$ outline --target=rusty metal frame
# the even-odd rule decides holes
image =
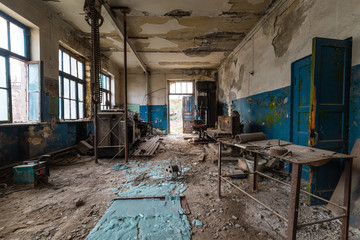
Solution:
[[[254,171],[249,173],[254,175],[253,187],[254,191],[258,191],[258,176],[262,176],[270,179],[274,181],[290,187],[290,198],[288,212],[288,218],[283,217],[273,209],[265,204],[236,185],[226,178],[232,175],[221,176],[221,153],[223,142],[218,141],[219,148],[218,155],[218,173],[217,196],[221,199],[221,181],[223,180],[262,206],[287,223],[288,227],[287,232],[287,240],[296,240],[296,234],[298,229],[308,226],[338,219],[342,220],[342,240],[348,239],[349,222],[350,212],[351,183],[352,167],[353,158],[344,159],[346,160],[345,169],[344,205],[344,206],[332,202],[308,192],[300,188],[301,178],[302,164],[298,163],[293,163],[293,167],[291,175],[291,184],[286,183],[257,171],[258,159],[258,153],[254,151],[248,150],[248,151],[253,153],[254,159]],[[316,198],[341,209],[345,212],[343,215],[311,222],[298,224],[299,203],[300,197],[300,192],[301,192]]]
[[[112,130],[116,129],[114,128],[121,124],[122,121],[124,121],[125,113],[119,118],[119,119],[112,127],[102,139],[97,139],[97,145],[96,149],[97,151],[99,147],[103,147],[101,145],[107,137],[111,134],[116,137],[119,142],[120,142],[120,138],[116,135],[119,135]],[[119,151],[112,157],[111,161],[117,157],[126,147],[124,145],[120,145],[120,144],[116,146],[113,147],[119,147]],[[101,115],[96,114],[96,119],[99,120],[104,123],[104,120],[101,119]],[[97,125],[98,124],[100,123],[97,121]]]

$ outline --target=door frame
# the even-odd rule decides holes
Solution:
[[[194,98],[194,106],[195,108],[195,100],[196,102],[195,95],[196,97],[195,90],[195,80],[191,79],[168,79],[167,82],[167,99],[168,105],[167,114],[168,128],[167,130],[169,134],[171,134],[170,129],[170,95],[178,95],[193,96]],[[193,87],[192,94],[171,94],[170,91],[170,82],[192,82]],[[196,112],[194,108],[194,114],[195,116],[195,112]]]

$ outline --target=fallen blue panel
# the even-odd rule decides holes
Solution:
[[[86,240],[99,239],[135,239],[133,240],[141,239],[145,240],[158,239],[166,239],[183,240],[190,239],[190,231],[191,227],[185,215],[180,203],[180,197],[167,196],[165,201],[158,199],[118,200],[114,201],[113,203],[88,236]]]
[[[186,190],[186,186],[182,183],[177,181],[170,181],[166,175],[164,170],[163,161],[150,161],[146,163],[140,163],[133,161],[129,162],[132,165],[137,163],[138,167],[126,170],[127,183],[118,186],[118,191],[117,196],[126,198],[133,197],[157,197],[162,196],[173,195],[180,196]],[[140,184],[137,180],[140,175],[142,179]],[[189,170],[189,168],[184,168],[183,171],[185,172]]]

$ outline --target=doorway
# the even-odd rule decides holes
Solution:
[[[192,123],[195,118],[194,103],[194,81],[169,81],[169,97],[168,95],[169,103],[169,131],[171,134],[192,133]]]

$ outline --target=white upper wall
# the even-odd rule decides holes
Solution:
[[[219,69],[219,101],[229,103],[233,100],[285,87],[291,85],[291,63],[311,54],[312,50],[312,39],[315,37],[342,39],[353,38],[352,65],[360,64],[360,0],[280,0],[272,11],[262,19],[254,29],[226,60]]]

